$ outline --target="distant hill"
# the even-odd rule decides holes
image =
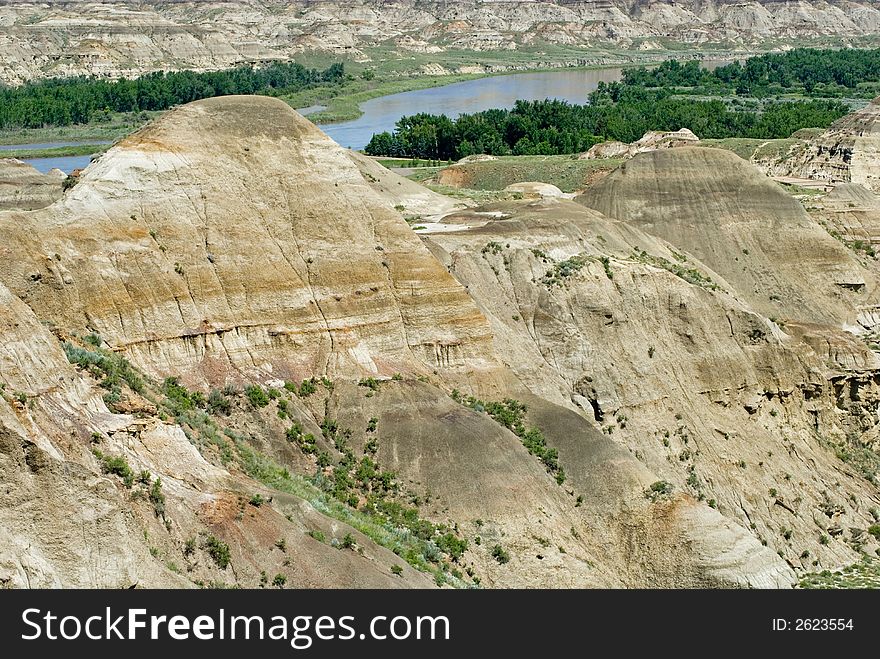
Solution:
[[[841,46],[870,39],[880,31],[880,12],[871,1],[766,1],[734,2],[726,0],[667,2],[616,0],[495,1],[401,0],[390,2],[368,0],[269,2],[240,1],[218,2],[93,2],[86,0],[34,3],[0,1],[0,23],[5,38],[0,43],[0,80],[12,84],[39,77],[89,73],[112,76],[131,75],[163,68],[217,69],[243,62],[288,58],[315,51],[369,61],[374,47],[395,51],[407,57],[437,55],[452,51],[512,51],[536,47],[597,49],[581,63],[599,62],[606,48],[646,51],[692,47],[765,50],[807,40]],[[543,61],[544,51],[535,54],[535,61]],[[427,59],[424,66],[438,66]]]

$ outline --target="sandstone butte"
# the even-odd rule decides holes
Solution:
[[[810,213],[749,163],[717,149],[684,147],[639,154],[573,200],[546,195],[467,209],[341,148],[278,99],[222,97],[181,106],[110,148],[58,201],[37,210],[0,212],[0,321],[2,325],[0,423],[0,582],[8,586],[186,587],[222,583],[253,587],[280,573],[291,587],[418,587],[479,582],[483,587],[789,587],[805,572],[848,565],[878,546],[867,530],[880,500],[876,477],[878,361],[865,339],[876,327],[877,265],[823,230],[822,221],[871,233],[880,207],[868,191],[855,216],[840,202]],[[403,535],[352,511],[368,502],[355,484],[345,503],[321,492],[308,477],[332,478],[350,456],[375,461],[394,484],[389,501],[417,507],[420,518],[442,526],[447,554],[427,560],[390,551]],[[479,401],[519,400],[527,408],[521,424],[494,420]],[[564,483],[534,444],[530,454],[519,435],[535,427],[565,472]],[[402,215],[431,216],[430,229],[416,234]],[[468,545],[448,550],[450,536]],[[332,464],[316,468],[316,452]]]

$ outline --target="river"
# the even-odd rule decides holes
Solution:
[[[342,146],[357,149],[363,149],[375,133],[392,130],[401,117],[422,112],[447,115],[452,118],[464,113],[471,113],[493,108],[510,108],[518,100],[540,100],[554,98],[580,104],[585,102],[589,93],[596,89],[600,81],[609,82],[620,80],[621,68],[608,68],[595,70],[567,69],[553,71],[505,75],[481,78],[439,87],[400,93],[373,99],[361,104],[362,116],[357,120],[321,125],[321,129]]]
[[[539,100],[553,98],[579,104],[584,102],[600,81],[611,82],[621,79],[622,69],[618,68],[588,69],[567,69],[486,77],[438,87],[395,94],[369,100],[361,104],[362,116],[356,120],[320,125],[321,129],[342,146],[362,150],[375,133],[393,130],[396,123],[401,117],[422,112],[447,115],[453,118],[463,113],[471,113],[493,108],[510,108],[518,100]],[[31,159],[25,160],[43,173],[57,167],[67,173],[86,166],[90,160],[90,156],[75,156]],[[0,146],[0,150],[48,148],[76,143],[50,143],[52,144]],[[704,60],[703,65],[711,69],[727,61]],[[306,115],[324,108],[318,105],[299,109]]]

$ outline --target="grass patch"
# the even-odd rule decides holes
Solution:
[[[674,274],[680,278],[691,284],[714,291],[719,290],[719,286],[713,282],[711,278],[698,270],[679,263],[672,262],[662,257],[651,255],[643,250],[633,254],[633,258],[641,263],[660,267]]]
[[[802,576],[799,581],[799,587],[806,589],[875,589],[880,588],[880,560],[865,556],[860,561],[842,569],[833,571],[825,570],[820,572],[808,573]]]

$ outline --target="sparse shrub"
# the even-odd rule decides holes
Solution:
[[[880,541],[880,524],[874,524],[869,526],[867,530],[870,535],[871,535],[879,541]]]
[[[285,585],[287,581],[287,577],[281,574],[276,574],[273,580],[273,586],[278,587],[276,588],[282,589]]]
[[[358,382],[358,385],[369,389],[374,392],[379,390],[380,385],[379,381],[374,378],[370,377],[362,379]]]
[[[481,250],[482,254],[493,254],[497,255],[502,253],[503,248],[501,244],[495,241],[489,241]]]
[[[401,576],[403,572],[403,568],[399,565],[395,564],[391,566],[391,573],[397,576]]]
[[[305,398],[314,394],[317,390],[317,382],[314,377],[310,379],[302,381],[299,387],[295,392],[297,396],[301,398]]]
[[[372,433],[376,431],[378,422],[378,418],[373,417],[369,419],[366,431],[368,433]]]
[[[63,346],[68,361],[87,371],[94,377],[99,380],[102,387],[109,390],[117,389],[123,382],[132,390],[140,394],[145,392],[145,384],[143,378],[131,364],[122,356],[96,346],[94,351],[78,347],[66,341]],[[92,334],[93,340],[98,342],[102,341],[99,336]]]
[[[256,507],[261,507],[265,501],[264,497],[258,493],[252,496],[249,502],[250,505]]]
[[[354,538],[351,533],[346,533],[340,545],[341,549],[349,549],[354,547],[356,543]]]
[[[644,492],[645,497],[653,502],[662,497],[668,496],[673,490],[672,484],[664,480],[654,482],[648,489],[647,488]]]
[[[162,485],[161,478],[157,478],[152,485],[149,492],[149,499],[153,506],[156,517],[164,517],[166,506],[166,501],[165,496],[162,490]]]
[[[230,563],[231,555],[230,549],[228,545],[213,535],[209,535],[205,541],[204,548],[220,569],[226,569]]]
[[[453,561],[457,561],[464,553],[467,549],[468,544],[467,540],[458,538],[452,533],[447,533],[436,539],[436,543],[440,550],[449,555]]]
[[[510,558],[509,554],[499,543],[493,546],[491,552],[491,556],[500,564],[505,564],[509,562]]]
[[[266,407],[270,401],[268,394],[258,385],[250,385],[245,388],[245,393],[252,406],[255,408],[259,408]]]
[[[312,530],[308,532],[309,536],[316,540],[320,542],[325,542],[325,535],[322,531],[318,530]]]
[[[209,413],[214,415],[221,414],[228,416],[231,412],[231,401],[220,391],[216,389],[212,389],[208,397],[207,404]]]
[[[120,456],[107,456],[97,449],[93,449],[94,454],[101,464],[102,471],[106,474],[112,474],[120,477],[126,487],[131,487],[134,482],[135,475],[124,457]]]

